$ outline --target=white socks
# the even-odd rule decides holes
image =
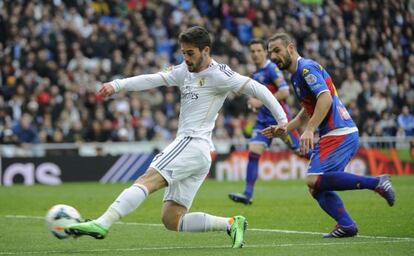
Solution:
[[[200,212],[191,212],[193,213],[188,213],[182,216],[179,226],[179,232],[198,232],[219,231],[226,231],[230,226],[233,218],[229,218],[214,216]]]
[[[109,229],[114,223],[135,210],[146,198],[148,194],[148,189],[142,185],[135,184],[124,190],[108,208],[105,213],[96,220],[96,223],[107,229]],[[182,216],[179,225],[179,231],[184,232],[196,232],[219,231],[225,231],[229,229],[234,218],[229,218],[214,216],[200,212],[194,212],[192,213],[188,213]]]
[[[148,195],[148,189],[144,186],[139,184],[135,184],[130,187],[124,190],[109,207],[105,213],[100,217],[96,221],[96,223],[107,229],[114,223],[122,217],[127,215],[133,211],[145,200]]]

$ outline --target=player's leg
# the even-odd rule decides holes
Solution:
[[[324,178],[322,177],[331,172],[342,172],[353,155],[355,154],[356,148],[347,147],[342,143],[345,138],[333,137],[322,138],[316,145],[308,168],[308,174],[306,181],[310,192],[321,208],[338,223],[337,224],[334,230],[324,237],[346,237],[355,236],[358,231],[355,223],[347,211],[340,197],[336,193],[331,190],[320,190],[317,181]]]
[[[246,172],[246,182],[245,189],[243,193],[230,193],[229,198],[235,202],[239,202],[248,205],[252,203],[252,199],[254,190],[255,183],[258,177],[259,164],[259,160],[266,148],[270,145],[272,140],[267,138],[260,133],[261,130],[268,126],[264,123],[257,123],[253,131],[253,135],[251,139],[250,138],[249,149],[248,162]]]
[[[356,225],[346,210],[340,197],[333,191],[338,190],[344,190],[368,188],[375,189],[379,184],[379,178],[359,176],[344,172],[345,167],[356,152],[358,148],[358,133],[339,136],[331,136],[323,137],[315,147],[308,170],[308,175],[306,180],[310,191],[313,196],[318,202],[321,208],[329,215],[337,221],[337,225],[334,230],[324,237],[346,237],[355,236],[358,230]]]
[[[160,166],[164,168],[168,164],[175,159],[179,152],[186,148],[191,140],[191,138],[188,137],[174,140],[170,145],[154,158],[149,168],[145,174],[138,178],[132,186],[124,190],[108,208],[104,214],[96,220],[70,225],[65,230],[68,234],[75,235],[89,235],[101,240],[106,236],[111,225],[123,217],[135,210],[146,198],[149,194],[157,190],[166,186],[170,181],[172,173],[161,173],[159,170]]]
[[[243,194],[247,197],[252,199],[253,195],[255,183],[258,177],[259,161],[260,158],[266,148],[266,144],[262,143],[253,143],[249,144],[249,152],[247,169],[246,176],[246,184],[245,189]]]
[[[260,143],[250,143],[249,146],[248,164],[247,164],[245,184],[245,189],[243,193],[230,193],[229,198],[235,202],[239,202],[248,205],[252,204],[252,200],[254,189],[255,183],[258,177],[259,161],[260,158],[266,148],[264,144]]]
[[[149,168],[145,174],[138,178],[134,184],[130,187],[125,189],[124,190],[98,219],[82,223],[73,224],[66,227],[65,232],[69,234],[77,236],[82,235],[89,235],[98,239],[103,239],[107,234],[109,229],[114,223],[127,215],[137,209],[150,193],[154,192],[161,188],[165,187],[167,184],[166,180],[154,168]]]
[[[227,218],[215,216],[204,213],[186,213],[190,209],[195,196],[201,185],[205,179],[209,171],[211,164],[210,145],[208,141],[196,138],[192,138],[192,140],[175,158],[168,163],[164,161],[160,164],[155,165],[168,182],[168,187],[166,187],[164,195],[164,203],[162,221],[167,229],[179,231],[200,232],[215,230],[226,230],[229,221],[233,223],[230,226],[230,234],[232,238],[234,248],[242,247],[243,243],[244,229],[247,223],[245,218],[241,216],[236,216],[232,218]]]
[[[223,231],[225,231],[229,229],[232,223],[233,218],[229,217],[221,217],[210,215],[206,213],[200,212],[195,212],[187,213],[187,208],[173,201],[165,201],[163,205],[162,216],[162,221],[164,225],[167,229],[172,231],[193,232]]]
[[[307,181],[309,187],[319,191],[337,191],[363,189],[368,189],[376,191],[379,194],[386,199],[387,203],[391,206],[393,205],[395,200],[394,190],[388,176],[384,176],[374,177],[357,175],[350,173],[344,172],[345,166],[356,152],[358,148],[358,133],[353,133],[342,136],[330,136],[322,138],[320,142],[320,151],[313,157],[321,163],[322,163],[323,169],[328,169],[330,170],[318,176],[309,176]]]
[[[336,192],[332,191],[319,191],[308,188],[313,197],[318,203],[322,210],[323,210],[331,217],[337,222],[337,224],[334,230],[328,234],[323,236],[327,238],[332,237],[348,237],[355,236],[358,231],[357,226],[347,211],[344,205],[342,200]]]
[[[164,197],[164,203],[162,213],[162,221],[166,228],[173,231],[186,232],[198,232],[221,231],[226,231],[231,237],[233,242],[232,247],[235,248],[239,248],[243,246],[244,242],[244,233],[247,226],[247,222],[244,216],[224,217],[216,216],[201,212],[192,212],[188,213],[188,210],[191,206],[192,202],[208,171],[204,171],[199,174],[171,183],[166,189]]]
[[[106,228],[109,228],[112,224],[135,210],[146,198],[150,194],[158,190],[167,186],[166,180],[161,176],[159,172],[154,169],[150,167],[147,172],[136,180],[134,184],[130,187],[124,190],[116,199],[104,214],[96,220],[96,224],[97,223]]]

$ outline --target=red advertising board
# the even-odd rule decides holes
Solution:
[[[400,175],[414,175],[414,160],[402,160],[395,149],[390,149],[385,151],[381,151],[376,149],[371,149],[361,148],[355,156],[346,167],[346,171],[362,175],[379,175],[383,174]],[[308,165],[308,160],[300,157],[290,152],[265,152],[260,159],[259,166],[259,178],[263,180],[280,179],[282,180],[302,178],[306,177],[306,173]],[[248,151],[237,151],[232,153],[225,157],[219,157],[215,165],[213,176],[218,180],[241,180],[245,179],[246,168],[248,160]]]

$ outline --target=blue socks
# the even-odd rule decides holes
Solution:
[[[354,222],[350,216],[347,212],[341,199],[335,192],[331,191],[322,191],[315,193],[313,196],[318,202],[321,208],[330,216],[337,221],[338,224],[342,226],[348,226],[353,224]]]
[[[246,180],[246,185],[244,193],[247,197],[251,198],[253,195],[254,186],[256,181],[258,177],[258,168],[260,155],[252,152],[249,152],[249,159],[247,167]]]
[[[346,226],[352,225],[354,222],[347,212],[341,199],[334,191],[352,190],[361,189],[367,189],[374,190],[377,186],[379,182],[379,177],[373,177],[361,176],[344,172],[327,172],[320,176],[315,188],[315,192],[313,196],[318,202],[321,208],[329,215],[338,222],[339,225]]]
[[[349,173],[343,172],[327,172],[320,176],[318,184],[316,184],[316,191],[341,191],[346,190],[367,189],[374,190],[379,182],[379,178],[375,177],[361,176]]]

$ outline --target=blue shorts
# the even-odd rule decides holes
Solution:
[[[307,171],[308,175],[320,175],[326,172],[343,172],[346,166],[354,155],[356,154],[359,147],[359,132],[354,132],[349,134],[336,136],[330,136],[322,137],[319,142],[315,145],[308,169]]]
[[[272,140],[264,136],[260,131],[272,125],[276,125],[276,123],[272,123],[256,122],[255,127],[254,127],[252,132],[252,136],[250,140],[250,144],[263,144],[267,147],[271,146]],[[297,131],[293,131],[288,133],[289,136],[285,139],[283,140],[285,143],[290,149],[295,151],[295,150],[299,149],[299,145],[300,141],[298,132]]]

